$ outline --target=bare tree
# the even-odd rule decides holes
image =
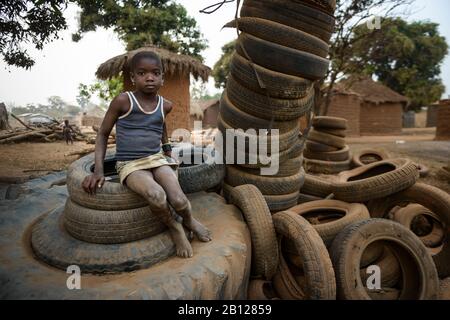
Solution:
[[[415,0],[337,0],[337,7],[335,13],[336,21],[335,32],[330,44],[330,56],[331,64],[327,76],[320,82],[316,84],[316,92],[315,113],[321,115],[327,114],[331,99],[331,95],[334,86],[344,75],[349,73],[351,64],[349,63],[352,56],[352,48],[357,42],[364,41],[370,41],[370,36],[379,31],[376,21],[369,20],[368,27],[373,31],[362,37],[357,38],[352,36],[355,29],[358,25],[372,17],[376,17],[381,20],[396,15],[408,15],[407,9]],[[321,88],[327,79],[328,85],[325,92],[321,92]]]

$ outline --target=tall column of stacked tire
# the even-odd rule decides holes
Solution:
[[[304,154],[305,159],[304,166],[307,173],[312,173],[333,174],[350,169],[351,158],[350,155],[350,149],[345,140],[347,126],[347,122],[344,118],[326,117],[314,117],[312,125],[314,129],[309,133]]]
[[[305,140],[298,125],[300,118],[309,116],[314,104],[314,82],[324,77],[329,65],[327,58],[329,47],[328,42],[333,31],[335,1],[245,0],[238,18],[225,26],[238,28],[241,32],[237,41],[236,50],[230,62],[230,74],[220,104],[220,111],[218,125],[224,136],[224,141],[228,143],[225,129],[278,129],[279,135],[269,134],[267,151],[270,157],[279,157],[279,171],[274,175],[261,175],[261,167],[268,166],[256,154],[247,143],[245,147],[246,162],[227,166],[224,188],[224,194],[227,198],[232,188],[246,183],[255,185],[262,193],[271,211],[275,212],[294,206],[297,202],[299,191],[304,182],[305,173],[302,167],[304,144]],[[279,153],[271,149],[271,139],[279,139]],[[253,157],[257,159],[256,163],[248,162]],[[255,138],[255,135],[247,134],[247,137]],[[225,154],[235,150],[226,149]]]

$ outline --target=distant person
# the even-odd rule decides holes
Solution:
[[[67,120],[64,120],[63,129],[63,135],[67,145],[69,144],[69,140],[72,145],[73,145],[73,135],[74,131],[72,127],[69,123],[69,120],[65,119]]]
[[[212,239],[209,230],[192,216],[192,208],[190,202],[182,190],[175,172],[171,167],[179,164],[171,162],[171,146],[168,142],[165,119],[174,106],[171,102],[158,95],[158,91],[163,83],[163,66],[159,56],[151,52],[139,52],[132,59],[130,65],[131,79],[137,90],[123,93],[114,98],[107,111],[97,135],[95,151],[95,168],[94,173],[86,177],[82,183],[83,189],[90,194],[95,194],[96,188],[101,188],[105,180],[104,173],[104,161],[108,138],[114,125],[116,125],[116,167],[121,183],[147,200],[153,214],[168,227],[176,248],[176,254],[181,257],[188,258],[193,256],[193,251],[190,243],[187,238],[182,225],[171,211],[171,206],[183,219],[182,223],[196,235],[198,239],[206,243]]]

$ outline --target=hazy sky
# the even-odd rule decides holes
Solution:
[[[77,88],[79,83],[91,84],[95,79],[95,72],[98,66],[109,58],[124,53],[124,45],[112,31],[101,29],[85,34],[82,40],[77,43],[71,42],[71,35],[77,28],[77,16],[78,8],[71,4],[65,14],[69,26],[68,30],[61,33],[61,38],[45,46],[43,51],[29,50],[36,59],[36,64],[28,71],[8,66],[0,59],[0,101],[8,104],[23,105],[30,103],[45,103],[48,96],[57,95],[71,103],[76,103]],[[236,31],[232,29],[220,29],[224,24],[234,18],[235,10],[235,3],[225,4],[219,11],[210,15],[199,13],[199,10],[218,1],[214,0],[177,0],[187,8],[189,15],[195,17],[203,34],[208,41],[209,48],[202,53],[205,58],[205,64],[212,68],[221,55],[221,47],[236,37]],[[447,16],[450,12],[450,0],[416,0],[414,12],[409,20],[427,20],[440,23],[440,32],[450,44],[450,20]],[[446,96],[450,94],[450,55],[447,55],[442,70],[442,77],[446,86]],[[207,87],[210,93],[216,93],[212,79]]]

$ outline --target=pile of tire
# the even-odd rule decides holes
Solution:
[[[297,203],[300,189],[304,182],[305,176],[302,153],[309,128],[301,133],[298,120],[304,116],[309,124],[314,101],[314,82],[325,77],[329,64],[327,58],[329,47],[328,43],[334,28],[335,0],[322,1],[266,0],[244,0],[239,17],[225,26],[234,27],[241,31],[237,40],[236,51],[230,61],[230,72],[225,89],[221,98],[218,126],[223,135],[225,144],[225,156],[242,152],[244,161],[239,162],[236,156],[232,156],[234,163],[227,165],[223,194],[228,200],[231,190],[235,187],[246,184],[255,185],[262,193],[272,213],[291,207]],[[278,158],[279,169],[276,174],[262,175],[260,169],[271,166],[259,155],[262,147],[267,149],[267,155],[273,163],[274,157]],[[243,129],[243,133],[235,134],[246,140],[244,150],[234,147],[235,137],[226,135],[227,129]],[[271,142],[276,138],[279,142],[279,150],[272,150]],[[259,133],[260,129],[275,129],[279,132]],[[250,141],[258,141],[254,147]]]
[[[345,140],[347,127],[347,119],[323,116],[318,116],[313,119],[312,125],[314,129],[309,133],[304,154],[305,159],[304,164],[305,171],[308,173],[334,174],[350,169],[351,160],[350,153],[350,149]]]
[[[146,200],[120,183],[115,168],[115,149],[109,149],[106,153],[104,163],[105,182],[102,188],[98,188],[95,195],[87,194],[82,187],[82,182],[95,168],[95,153],[88,155],[72,163],[67,171],[67,187],[69,195],[62,216],[57,218],[57,222],[42,223],[33,231],[32,246],[37,256],[55,267],[64,268],[69,261],[79,266],[85,272],[95,273],[128,271],[150,266],[166,259],[175,254],[175,247],[165,225],[153,214]],[[217,189],[221,186],[225,172],[224,165],[206,162],[207,153],[196,155],[203,150],[189,148],[180,152],[188,153],[188,158],[199,158],[206,161],[200,164],[182,164],[175,170],[184,193],[192,193]],[[180,217],[172,210],[174,217],[180,221]],[[90,244],[101,244],[96,247]],[[61,244],[57,236],[60,235]]]

